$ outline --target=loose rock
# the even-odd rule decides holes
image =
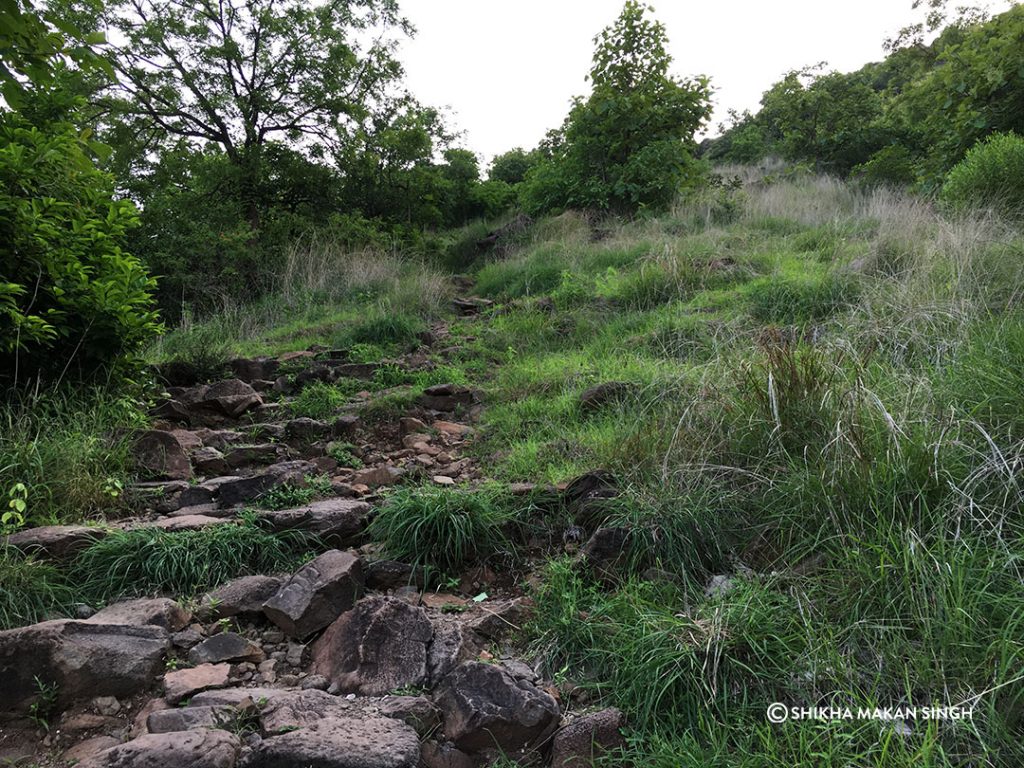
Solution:
[[[274,597],[268,600],[264,606],[264,612],[268,618],[291,637],[304,637],[325,627],[354,605],[363,583],[361,561],[351,553],[333,550],[323,554],[304,566],[285,583]]]

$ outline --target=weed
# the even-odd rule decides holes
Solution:
[[[308,504],[315,499],[325,497],[331,494],[332,490],[330,478],[325,475],[307,475],[304,479],[304,485],[283,484],[270,489],[256,499],[256,505],[262,509],[278,510],[302,506]]]
[[[50,616],[66,614],[72,607],[74,600],[74,591],[65,576],[52,564],[22,553],[9,544],[0,543],[0,630],[34,623]]]

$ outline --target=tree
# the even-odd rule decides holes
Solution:
[[[628,0],[616,22],[595,37],[596,48],[589,77],[593,89],[588,99],[577,98],[561,131],[550,137],[542,152],[550,152],[550,158],[529,172],[522,194],[524,206],[535,212],[558,207],[593,208],[628,213],[644,208],[663,208],[670,204],[688,180],[700,174],[693,158],[695,133],[710,115],[710,85],[704,76],[682,81],[669,74],[671,58],[667,51],[667,36],[663,25],[646,17],[650,9],[635,0]]]
[[[528,152],[521,148],[517,147],[494,158],[488,173],[489,180],[500,181],[510,185],[520,184],[525,178],[527,174],[538,162],[538,158],[536,152]]]
[[[384,96],[388,87],[403,73],[394,53],[394,30],[408,34],[412,28],[399,16],[396,0],[326,0],[316,3],[290,0],[112,0],[99,10],[102,23],[116,32],[109,57],[120,78],[106,99],[116,113],[137,118],[137,128],[158,143],[182,138],[219,145],[233,163],[243,164],[268,142],[276,140],[301,140],[310,154],[321,155],[351,133],[355,124],[366,116],[369,103]],[[359,40],[373,35],[373,42],[364,47]]]

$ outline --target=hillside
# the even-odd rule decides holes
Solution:
[[[20,630],[0,633],[6,711],[31,715],[0,730],[0,755],[47,766],[76,755],[97,766],[115,743],[123,760],[170,767],[175,743],[197,751],[193,765],[436,766],[591,763],[592,741],[604,766],[1009,765],[1021,763],[1024,657],[1021,491],[1024,318],[1018,308],[1024,238],[1016,228],[984,215],[947,218],[918,197],[765,167],[719,169],[742,181],[633,223],[573,213],[470,227],[453,237],[442,260],[404,259],[381,252],[346,253],[327,238],[294,246],[273,294],[169,333],[147,353],[163,385],[143,416],[128,402],[99,397],[87,408],[53,398],[8,415],[0,462],[36,489],[25,527],[0,548],[0,622]],[[896,717],[768,720],[772,702],[799,708],[900,709]],[[971,715],[914,721],[906,710],[934,706]]]

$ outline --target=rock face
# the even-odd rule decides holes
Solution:
[[[170,632],[178,632],[191,621],[191,613],[176,602],[168,598],[153,598],[123,601],[107,606],[89,618],[87,623],[98,624],[139,626],[151,625],[161,627]]]
[[[623,716],[621,710],[610,708],[578,717],[555,734],[552,745],[551,768],[590,768],[595,765],[596,760],[608,752],[622,747],[625,743],[620,731],[623,724]]]
[[[433,635],[433,628],[424,610],[394,598],[377,596],[363,599],[355,608],[340,616],[313,645],[313,671],[329,678],[339,692],[380,695],[398,688],[421,685],[427,680],[428,648]]]
[[[46,684],[56,686],[59,704],[65,705],[77,700],[105,696],[130,696],[148,687],[162,670],[163,657],[170,644],[169,634],[162,627],[113,625],[59,619],[0,633],[0,676],[4,691],[0,699],[0,713],[25,711],[38,692],[36,677]]]
[[[350,499],[330,498],[291,509],[263,511],[263,516],[274,531],[281,531],[291,529],[302,529],[313,533],[330,545],[345,547],[359,543],[367,523],[372,507],[365,502]]]
[[[55,559],[62,559],[73,555],[108,534],[104,529],[86,526],[45,526],[22,530],[8,536],[2,541],[28,554],[36,554]]]
[[[416,768],[419,758],[419,739],[413,728],[399,721],[386,718],[348,718],[328,717],[299,730],[263,739],[247,762],[249,768]]]
[[[554,731],[559,721],[559,708],[554,698],[526,680],[517,680],[502,668],[480,662],[466,662],[454,670],[442,683],[436,700],[444,714],[446,735],[460,749],[470,752],[477,752],[497,749],[512,752],[536,747]]]
[[[319,556],[296,572],[264,606],[264,611],[267,617],[290,636],[299,638],[304,637],[325,627],[354,605],[363,583],[361,562],[353,553],[331,550]]]
[[[192,476],[192,467],[183,447],[176,436],[170,432],[159,430],[144,430],[137,435],[132,445],[132,452],[136,467],[153,479],[186,480]]]
[[[104,751],[80,764],[80,768],[232,768],[236,764],[241,746],[237,736],[222,730],[195,730],[191,731],[146,735]]]
[[[277,593],[281,586],[283,580],[274,576],[253,575],[241,577],[219,587],[204,596],[200,602],[202,612],[214,619],[219,619],[237,616],[248,618],[262,615],[263,604]]]

